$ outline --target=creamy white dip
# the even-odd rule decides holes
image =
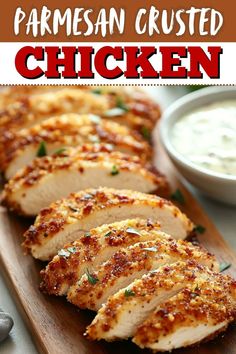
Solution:
[[[236,176],[236,100],[229,100],[227,101],[223,101],[199,108],[184,116],[175,123],[171,132],[171,141],[176,150],[192,162],[206,169],[223,174]]]

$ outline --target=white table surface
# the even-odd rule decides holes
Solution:
[[[11,314],[14,320],[14,327],[9,337],[4,342],[0,344],[0,354],[34,354],[38,352],[33,342],[33,340],[22,319],[11,296],[11,294],[6,285],[0,272],[0,307]],[[236,208],[224,205],[214,201],[210,200],[194,190],[191,186],[190,188],[196,196],[199,201],[206,212],[213,221],[221,233],[231,246],[236,250]],[[150,87],[146,89],[159,100],[157,101],[162,103],[162,108],[164,109],[177,98],[185,93],[186,89],[183,87]]]

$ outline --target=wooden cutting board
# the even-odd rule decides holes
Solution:
[[[1,207],[0,212],[0,253],[1,267],[5,274],[10,290],[15,299],[33,337],[36,345],[40,353],[61,354],[121,354],[148,353],[150,352],[139,349],[129,341],[109,343],[101,342],[90,342],[83,337],[83,332],[94,316],[94,312],[80,311],[68,303],[62,298],[51,297],[41,294],[38,289],[39,281],[39,270],[45,265],[41,262],[35,261],[30,255],[24,256],[21,249],[22,233],[29,226],[29,222],[8,213],[5,209]],[[185,202],[184,206],[178,205],[196,224],[203,225],[206,229],[205,233],[199,236],[199,241],[222,262],[232,263],[231,267],[227,272],[236,278],[236,257],[192,195],[182,185],[175,176],[175,172],[164,152],[157,147],[157,167],[167,175],[173,191],[179,188],[184,196]],[[209,343],[201,345],[195,348],[177,350],[172,353],[179,354],[236,354],[236,326],[231,326],[224,335]]]

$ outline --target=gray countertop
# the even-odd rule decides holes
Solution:
[[[1,274],[0,275],[0,307],[4,309],[5,311],[10,313],[14,320],[15,324],[10,336],[0,345],[0,354],[33,354],[38,353],[36,349],[30,334],[25,325],[19,313]],[[189,187],[195,195],[206,212],[215,224],[228,243],[236,250],[236,208],[225,205],[211,200],[201,195],[191,187]],[[183,87],[150,87],[146,89],[160,102],[162,102],[162,108],[164,109],[174,100],[185,93],[186,89]]]

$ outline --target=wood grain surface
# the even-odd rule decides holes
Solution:
[[[61,354],[119,354],[150,353],[139,349],[129,341],[109,343],[101,342],[90,342],[83,337],[83,332],[94,316],[94,312],[80,311],[71,305],[63,298],[45,296],[38,291],[39,279],[39,270],[45,265],[41,262],[36,261],[30,256],[23,255],[21,244],[23,231],[29,226],[30,222],[19,218],[7,212],[2,206],[0,212],[0,250],[1,268],[5,275],[11,292],[31,333],[40,353]],[[170,182],[172,190],[180,189],[185,197],[185,204],[179,207],[196,223],[204,226],[207,230],[197,238],[209,251],[215,254],[220,261],[233,264],[227,272],[236,277],[236,257],[205,213],[193,197],[176,178],[174,170],[168,159],[162,150],[158,148],[156,161],[160,170],[166,174]],[[194,348],[173,351],[174,354],[236,354],[236,326],[230,326],[226,333],[213,341]]]

